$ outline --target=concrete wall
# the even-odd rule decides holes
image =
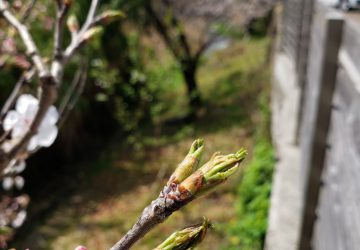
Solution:
[[[360,14],[344,14],[318,1],[300,0],[285,2],[282,22],[287,22],[289,15],[294,14],[294,21],[283,24],[280,42],[274,60],[274,75],[272,101],[273,117],[272,126],[272,134],[277,153],[278,161],[274,175],[274,182],[269,219],[269,225],[265,249],[270,250],[314,249],[325,250],[359,249],[360,242],[360,181]],[[293,14],[295,2],[302,9]],[[290,37],[296,37],[297,41],[286,42]]]

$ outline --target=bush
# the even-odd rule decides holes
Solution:
[[[238,217],[236,223],[230,227],[231,241],[229,249],[256,250],[264,249],[263,248],[267,225],[267,219],[271,188],[271,183],[274,161],[272,146],[269,140],[262,138],[257,143],[254,149],[253,159],[246,168],[244,172],[242,181],[238,189],[238,200],[237,204]]]

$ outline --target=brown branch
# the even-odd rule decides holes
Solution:
[[[217,38],[217,36],[214,36],[210,38],[201,45],[195,53],[193,57],[194,62],[197,64],[202,55],[206,50]]]
[[[178,210],[196,198],[212,190],[217,186],[224,182],[239,169],[239,165],[245,158],[247,154],[246,149],[241,149],[234,154],[224,155],[216,152],[202,167],[198,168],[199,161],[204,148],[204,142],[201,138],[194,141],[190,148],[189,152],[175,170],[169,179],[166,186],[163,189],[157,199],[153,200],[150,205],[145,208],[135,224],[110,250],[127,250],[136,242],[157,225],[163,222],[174,212]]]
[[[29,18],[34,7],[36,2],[36,0],[32,0],[26,9],[20,21],[22,23],[26,23],[27,19]]]
[[[157,225],[165,221],[171,214],[187,204],[195,198],[191,195],[187,195],[182,198],[172,189],[165,187],[157,199],[153,200],[149,206],[145,208],[135,224],[126,234],[123,238],[118,241],[110,250],[123,250],[130,249],[131,246]]]
[[[38,110],[32,123],[28,131],[20,141],[20,142],[13,147],[8,153],[0,152],[0,170],[4,169],[9,163],[12,159],[16,158],[20,154],[24,153],[26,147],[32,137],[36,134],[39,127],[45,115],[49,108],[54,102],[56,99],[57,94],[56,83],[53,77],[49,73],[48,69],[43,61],[35,44],[26,26],[21,23],[11,12],[8,8],[8,4],[4,0],[0,0],[0,13],[18,32],[27,50],[27,53],[31,58],[38,73],[41,86],[41,96]]]
[[[35,73],[35,69],[33,68],[29,71],[25,73],[24,73],[14,87],[14,88],[11,93],[1,110],[0,117],[1,118],[5,117],[4,116],[14,104],[19,94],[22,87],[30,81],[33,77]]]
[[[69,4],[66,4],[61,1],[57,1],[57,13],[55,25],[54,40],[54,59],[52,63],[51,70],[52,75],[54,78],[58,87],[61,85],[64,68],[63,55],[63,37],[65,18],[70,6]]]
[[[19,154],[22,153],[32,137],[38,132],[38,129],[49,108],[54,102],[57,96],[57,91],[56,84],[54,80],[51,76],[41,78],[42,84],[41,89],[42,91],[38,110],[32,123],[28,131],[16,146],[13,147],[6,157],[8,161],[14,158]],[[0,162],[0,170],[3,166]]]
[[[64,123],[75,106],[79,98],[82,94],[84,90],[87,79],[87,66],[85,66],[77,72],[76,75],[73,80],[72,85],[69,89],[64,98],[62,103],[61,104],[59,109],[60,119],[58,122],[58,127],[62,127]]]
[[[91,4],[86,20],[81,29],[71,42],[69,46],[66,49],[64,53],[64,60],[65,62],[70,59],[73,54],[81,47],[83,40],[82,40],[84,33],[90,29],[88,28],[91,28],[93,22],[96,18],[95,16],[100,0],[92,0]]]
[[[171,12],[171,23],[173,27],[178,29],[178,34],[179,32],[178,39],[182,47],[187,58],[190,58],[191,56],[191,51],[190,46],[187,39],[186,34],[185,34],[183,29],[181,28],[180,27],[180,22],[173,12],[172,14]],[[172,10],[171,5],[168,0],[162,0],[163,3],[170,12]]]
[[[171,38],[168,28],[157,14],[152,5],[151,0],[147,1],[146,2],[145,9],[150,17],[154,20],[154,25],[157,30],[163,38],[168,47],[175,57],[176,58],[181,58],[181,54],[178,50],[174,45],[174,43]]]
[[[79,69],[75,74],[75,75],[69,88],[68,88],[66,93],[64,97],[63,98],[58,110],[59,112],[59,116],[61,117],[69,103],[71,98],[74,93],[74,92],[78,85],[79,85],[82,74],[82,70]]]
[[[0,0],[0,13],[18,32],[27,50],[28,57],[29,56],[30,56],[38,72],[40,77],[44,77],[48,75],[48,70],[42,59],[36,46],[26,26],[21,23],[11,12],[8,7],[8,5],[4,0]]]
[[[57,3],[57,15],[55,24],[54,41],[54,56],[55,60],[61,60],[62,58],[62,46],[63,40],[64,24],[66,15],[69,9],[69,5],[61,3]]]

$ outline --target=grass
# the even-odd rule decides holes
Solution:
[[[259,107],[259,94],[269,82],[268,69],[264,66],[268,39],[256,39],[258,40],[236,41],[231,47],[203,60],[198,76],[201,92],[208,106],[206,114],[196,123],[183,127],[161,128],[156,135],[144,138],[144,144],[137,150],[127,148],[121,143],[115,140],[107,145],[96,161],[84,163],[86,167],[83,180],[79,182],[77,191],[65,198],[61,205],[24,238],[18,241],[15,245],[18,249],[72,249],[79,244],[85,245],[90,249],[107,249],[114,243],[130,228],[145,205],[156,196],[177,164],[185,155],[193,139],[199,137],[205,138],[206,150],[203,159],[208,159],[213,152],[218,151],[226,153],[235,152],[241,147],[248,148],[251,156],[256,128],[261,121]],[[237,191],[242,174],[238,173],[209,196],[196,200],[180,211],[171,216],[169,220],[160,225],[136,245],[135,249],[152,249],[174,231],[188,225],[200,222],[203,216],[208,217],[216,226],[197,249],[218,249],[227,245],[231,239],[227,232],[231,222],[236,216]],[[173,66],[159,65],[159,72],[152,72],[151,80],[157,82],[164,80],[164,85],[160,86],[164,93],[163,100],[167,103],[167,107],[159,107],[166,109],[165,116],[170,117],[183,112],[185,100],[182,81],[177,72],[173,79],[170,73],[175,71]]]

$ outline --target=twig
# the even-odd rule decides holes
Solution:
[[[241,149],[234,154],[222,155],[219,153],[215,153],[208,162],[198,169],[197,167],[204,148],[204,142],[201,138],[194,141],[183,161],[178,166],[170,177],[166,185],[161,192],[157,199],[153,200],[150,205],[145,208],[137,221],[134,225],[110,250],[127,250],[136,242],[157,225],[163,222],[174,212],[178,210],[196,198],[210,191],[217,186],[225,181],[239,169],[239,165],[245,158],[247,153],[245,149]]]
[[[39,78],[48,76],[48,70],[42,59],[36,46],[26,26],[19,22],[16,17],[12,14],[8,8],[8,4],[3,0],[0,0],[0,13],[18,32],[27,50],[27,53],[34,63],[35,66],[39,74]]]
[[[136,242],[157,225],[165,221],[171,214],[187,204],[193,199],[193,196],[189,196],[188,198],[182,200],[176,201],[177,200],[171,197],[177,195],[171,192],[169,193],[166,186],[157,199],[153,200],[149,206],[144,209],[141,215],[133,227],[128,231],[124,237],[113,246],[110,250],[124,250],[128,249]]]
[[[66,49],[64,53],[64,61],[68,61],[71,57],[75,52],[77,50],[81,47],[82,38],[84,34],[91,26],[96,17],[95,16],[100,0],[92,0],[91,4],[86,20],[81,29],[71,42],[71,43]]]
[[[66,4],[61,1],[57,1],[57,13],[55,25],[54,40],[54,60],[51,67],[51,73],[54,78],[56,83],[58,87],[61,85],[64,68],[63,55],[62,44],[63,46],[63,37],[65,18],[70,6],[69,4]]]
[[[62,58],[62,48],[63,38],[64,24],[65,18],[69,8],[69,5],[65,4],[58,3],[57,14],[55,25],[54,40],[54,56],[55,60],[59,59],[60,61]]]
[[[26,23],[27,19],[29,18],[32,11],[35,5],[36,1],[37,0],[32,0],[26,9],[20,21],[22,23]]]
[[[36,134],[39,127],[45,115],[49,108],[54,102],[56,99],[57,94],[56,83],[53,77],[49,73],[48,69],[43,61],[35,44],[26,26],[19,22],[19,20],[12,14],[8,8],[8,4],[4,0],[0,0],[0,13],[18,32],[27,50],[27,53],[31,58],[38,73],[41,86],[41,96],[38,110],[32,123],[28,131],[20,141],[18,144],[13,147],[11,151],[7,153],[1,152],[0,155],[0,170],[4,169],[9,163],[12,159],[16,158],[19,154],[23,153],[26,146],[32,137]]]
[[[0,117],[1,118],[3,118],[6,113],[8,112],[11,107],[15,102],[16,98],[17,98],[22,87],[30,81],[33,77],[35,73],[35,69],[33,68],[28,71],[29,72],[24,73],[16,84],[10,95],[4,105],[1,110]]]
[[[79,71],[75,77],[71,87],[72,90],[69,89],[69,90],[65,97],[63,98],[66,98],[63,102],[59,110],[60,114],[60,119],[58,123],[59,128],[61,128],[71,112],[75,106],[79,98],[82,94],[87,80],[87,67],[84,67],[83,69]],[[77,77],[78,75],[78,79],[76,79]]]
[[[75,90],[80,82],[80,81],[82,74],[82,69],[79,69],[75,74],[75,75],[69,88],[68,88],[66,93],[62,100],[61,105],[60,103],[58,111],[60,117],[62,116],[65,110],[69,103],[71,98],[74,93]]]

